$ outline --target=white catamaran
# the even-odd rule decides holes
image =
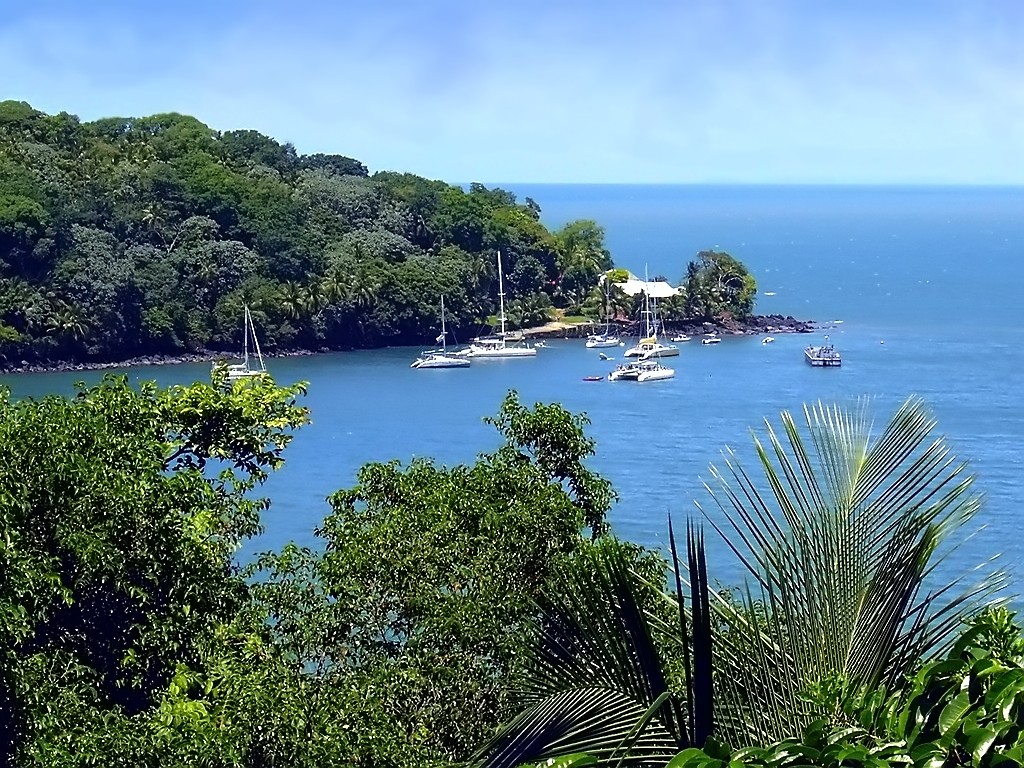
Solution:
[[[510,342],[506,334],[505,325],[503,278],[500,252],[498,252],[497,263],[499,286],[499,311],[500,333],[496,336],[479,337],[473,340],[469,347],[455,354],[470,358],[515,358],[536,356],[537,349],[518,341]]]
[[[409,367],[420,369],[447,368],[464,368],[470,366],[471,360],[467,357],[462,357],[447,353],[446,342],[446,333],[444,302],[444,297],[441,295],[441,332],[435,341],[441,345],[441,349],[423,352]]]

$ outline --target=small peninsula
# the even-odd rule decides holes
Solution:
[[[581,219],[549,231],[537,201],[476,183],[464,187],[391,170],[372,173],[359,161],[342,155],[307,154],[254,130],[218,131],[189,116],[174,113],[83,122],[69,113],[48,115],[23,102],[0,101],[0,371],[92,368],[205,359],[231,354],[241,349],[243,307],[249,306],[265,353],[277,355],[427,343],[437,335],[439,298],[444,295],[448,326],[457,338],[468,339],[493,320],[499,304],[495,254],[502,254],[508,327],[543,332],[553,322],[580,329],[611,320],[624,328],[638,317],[643,297],[620,290],[629,273],[615,267],[599,223]],[[802,330],[799,321],[753,317],[756,282],[739,261],[726,253],[702,252],[690,263],[678,289],[658,303],[663,327],[744,332]]]

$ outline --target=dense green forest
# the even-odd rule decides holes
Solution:
[[[577,305],[612,262],[594,222],[573,222],[553,234],[540,223],[537,203],[474,184],[469,190],[407,174],[380,172],[370,177],[361,162],[338,155],[299,155],[294,147],[250,130],[217,132],[191,117],[172,114],[82,122],[70,114],[45,115],[20,102],[0,104],[0,341],[7,356],[108,358],[237,347],[244,301],[251,305],[267,349],[337,348],[420,342],[436,336],[439,297],[444,294],[454,331],[475,332],[496,307],[496,251],[501,252],[509,300],[508,313],[517,325],[545,322],[551,308]]]
[[[601,226],[590,220],[573,221],[553,233],[540,222],[540,206],[530,198],[520,202],[509,192],[473,184],[469,189],[404,173],[380,171],[370,175],[362,162],[340,155],[304,154],[254,130],[215,131],[189,115],[171,114],[81,122],[71,114],[47,115],[22,102],[0,101],[0,365],[67,360],[94,361],[239,349],[244,303],[252,308],[259,336],[268,351],[337,349],[427,342],[437,334],[439,297],[444,294],[450,329],[462,340],[476,333],[497,312],[497,252],[501,253],[511,327],[532,327],[560,315],[600,317],[606,303],[598,286],[600,275],[613,266]],[[755,285],[743,266],[726,254],[704,253],[691,264],[685,280],[688,292],[665,303],[666,319],[752,312]],[[618,317],[635,317],[635,301],[617,293],[611,298]]]
[[[265,378],[165,388],[110,378],[71,397],[0,403],[0,766],[371,767],[577,765],[718,768],[813,766],[992,766],[1024,764],[1024,641],[1012,614],[994,605],[1001,581],[984,570],[939,581],[934,565],[968,536],[981,502],[921,402],[907,401],[879,430],[865,408],[814,407],[769,429],[750,454],[730,453],[728,464],[709,473],[707,517],[751,571],[745,589],[718,588],[696,523],[663,554],[612,537],[606,520],[615,489],[586,465],[597,447],[586,435],[587,419],[552,404],[525,405],[511,392],[490,422],[503,441],[471,465],[446,467],[425,459],[365,465],[353,486],[331,495],[317,550],[288,546],[244,568],[233,559],[239,545],[257,533],[267,504],[257,488],[282,462],[292,434],[308,420],[300,385],[281,389]]]

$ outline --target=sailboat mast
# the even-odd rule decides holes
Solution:
[[[441,299],[441,320],[442,328],[441,326],[442,334],[442,353],[446,353],[446,330],[445,319],[444,298],[442,294]]]
[[[499,283],[499,303],[500,305],[499,316],[501,332],[501,337],[505,338],[505,322],[504,303],[503,280],[501,258],[499,249],[497,256],[497,263]]]
[[[248,306],[244,305],[243,322],[243,356],[244,362],[248,367],[248,362],[249,356],[248,349],[249,327],[251,323],[250,315]]]
[[[252,340],[254,348],[259,364],[260,370],[265,372],[265,365],[260,348],[258,338],[256,334],[253,319],[247,308],[247,312],[249,325],[249,330],[252,335]]]
[[[608,276],[607,273],[604,277],[605,287],[604,303],[605,325],[604,335],[608,336],[610,332],[610,316],[609,305],[610,293]]]
[[[652,336],[653,327],[651,314],[650,289],[647,265],[645,263],[644,313],[645,317],[646,335],[648,338]]]

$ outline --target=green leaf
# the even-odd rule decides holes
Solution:
[[[962,723],[962,719],[971,707],[969,696],[966,692],[961,692],[950,701],[943,709],[939,717],[938,724],[939,731],[941,735],[945,735],[954,730],[958,729]]]
[[[706,766],[711,759],[703,750],[696,748],[688,748],[675,755],[667,764],[664,768],[695,768],[698,766]]]
[[[980,764],[982,760],[988,752],[998,735],[994,728],[977,728],[967,739],[967,749],[971,754],[975,764]]]
[[[582,768],[585,766],[590,766],[597,765],[597,760],[591,755],[578,753],[563,756],[550,758],[542,762],[536,764],[536,768]]]

